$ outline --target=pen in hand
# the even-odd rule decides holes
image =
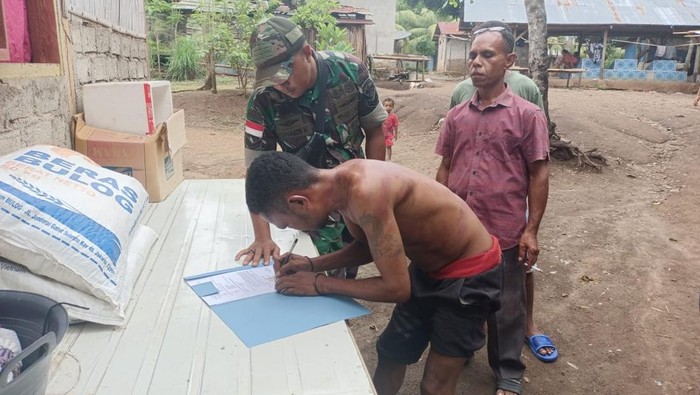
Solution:
[[[292,244],[288,253],[288,255],[284,260],[280,262],[280,268],[284,265],[288,263],[292,256],[293,251],[298,242],[298,238],[295,238],[295,239]]]

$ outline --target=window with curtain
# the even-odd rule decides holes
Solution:
[[[9,61],[9,52],[8,39],[4,21],[3,5],[2,0],[0,0],[0,61]]]
[[[0,61],[16,63],[27,63],[31,61],[31,50],[28,21],[27,13],[26,0],[0,0],[0,13],[2,16],[0,35],[4,36],[4,40],[0,38],[0,46],[4,50],[5,54],[0,53]]]
[[[0,62],[7,63],[60,63],[60,56],[58,50],[58,41],[55,8],[53,0],[0,0]]]

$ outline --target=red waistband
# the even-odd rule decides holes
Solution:
[[[432,277],[438,279],[451,279],[471,277],[490,270],[499,264],[501,260],[501,251],[499,243],[496,237],[492,236],[492,247],[488,250],[480,254],[455,261],[435,272],[428,274]]]

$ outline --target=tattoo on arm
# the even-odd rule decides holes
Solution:
[[[370,213],[362,215],[359,219],[359,224],[367,236],[368,241],[372,254],[375,259],[380,257],[404,256],[403,244],[398,236],[397,238],[398,226],[396,226],[395,231],[388,231],[381,219]]]

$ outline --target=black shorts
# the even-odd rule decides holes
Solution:
[[[500,308],[500,296],[503,280],[503,262],[490,270],[472,277],[458,279],[438,280],[421,271],[411,264],[409,270],[411,277],[411,297],[407,302],[396,305],[389,323],[377,342],[377,351],[379,355],[404,364],[411,364],[417,362],[429,343],[432,350],[444,356],[469,358],[485,344],[484,324],[489,315]]]

